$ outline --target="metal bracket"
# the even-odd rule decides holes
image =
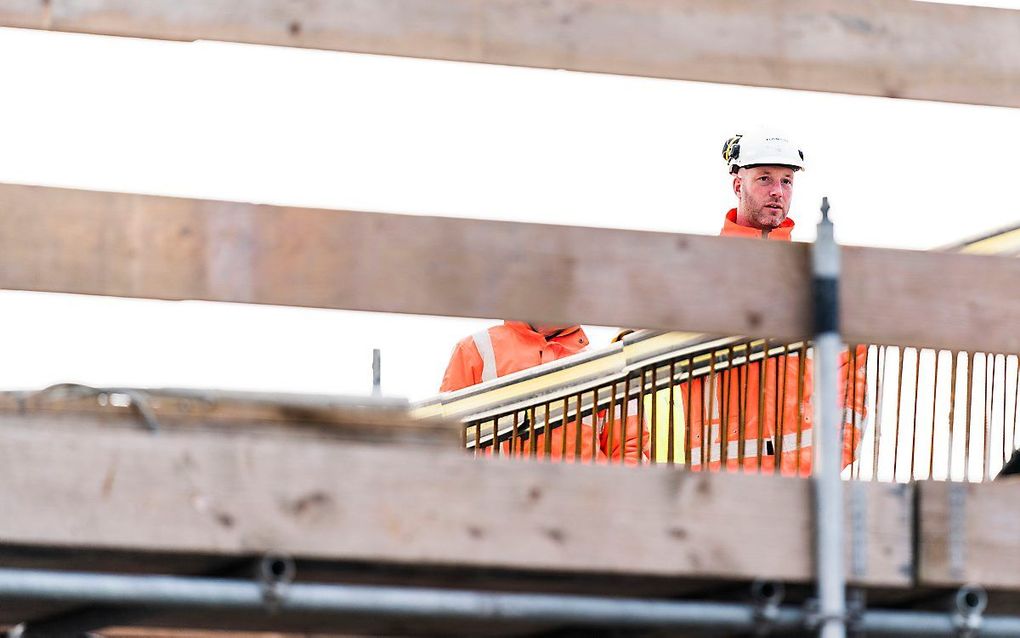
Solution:
[[[293,582],[296,572],[296,567],[294,562],[289,556],[268,554],[261,559],[258,569],[257,578],[263,601],[270,613],[276,613],[282,604],[286,594],[286,587]]]
[[[862,481],[852,481],[848,484],[850,489],[851,557],[851,573],[855,579],[862,579],[868,574],[868,547],[867,518],[868,508],[866,487]]]
[[[848,588],[847,593],[846,611],[847,609],[846,623],[847,635],[852,635],[860,629],[866,609],[866,594],[864,589],[858,588]]]
[[[142,420],[146,428],[153,433],[159,432],[160,424],[150,404],[149,396],[145,391],[134,388],[115,388],[95,387],[73,383],[63,383],[49,386],[39,391],[22,395],[18,397],[19,410],[25,409],[27,399],[32,397],[47,398],[64,398],[95,397],[100,404],[106,406],[112,395],[122,395],[127,398],[127,403],[117,404],[126,407],[130,407]]]
[[[805,601],[804,606],[805,611],[804,620],[805,628],[811,631],[817,630],[825,623],[829,621],[838,620],[845,624],[850,621],[850,612],[841,616],[839,615],[826,615],[821,612],[819,602],[816,598],[812,598]]]
[[[966,570],[966,556],[967,528],[966,505],[968,487],[966,483],[950,482],[948,486],[948,552],[950,577],[960,581],[965,580]]]
[[[780,606],[785,595],[785,589],[782,583],[770,581],[755,580],[751,586],[751,593],[754,604],[755,636],[767,636],[772,633],[772,628],[779,615]]]
[[[964,586],[959,589],[955,596],[955,610],[952,616],[953,624],[959,638],[971,638],[978,636],[983,619],[983,613],[987,606],[988,600],[987,594],[984,589],[978,586]]]

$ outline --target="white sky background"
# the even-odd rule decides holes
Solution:
[[[1016,110],[479,65],[216,43],[178,43],[0,29],[0,182],[20,183],[317,207],[715,234],[734,199],[719,151],[727,136],[755,126],[772,126],[801,143],[810,165],[798,178],[793,206],[799,240],[812,240],[821,195],[830,195],[839,239],[848,244],[927,249],[1020,222],[1014,150],[1020,147],[1020,111]],[[383,392],[418,399],[434,393],[455,341],[493,321],[190,302],[168,302],[0,292],[2,317],[0,388],[33,388],[67,380],[98,385],[179,386],[344,394],[369,393],[371,348],[383,348]],[[589,329],[594,344],[606,343],[614,330]],[[1020,2],[982,2],[987,5],[1020,8]]]

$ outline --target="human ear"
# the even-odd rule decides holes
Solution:
[[[741,195],[741,179],[739,176],[735,176],[733,180],[733,191],[735,195],[739,198]]]

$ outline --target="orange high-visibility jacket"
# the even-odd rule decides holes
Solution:
[[[589,340],[580,326],[573,326],[551,338],[534,330],[529,324],[519,321],[505,321],[503,325],[494,326],[466,338],[457,344],[447,368],[440,390],[444,392],[453,391],[578,353],[588,346]],[[635,408],[627,415],[628,427],[627,438],[621,442],[619,435],[622,429],[617,423],[612,441],[609,440],[601,419],[597,419],[594,432],[591,418],[581,419],[581,439],[580,454],[577,453],[577,421],[569,421],[565,429],[558,428],[551,433],[550,459],[572,461],[579,456],[581,461],[603,461],[607,459],[637,462],[638,437],[643,428],[639,427]],[[535,447],[537,456],[544,457],[546,444],[543,434],[536,436]],[[516,445],[518,455],[529,454],[531,444]],[[509,447],[505,444],[500,448],[505,454]],[[541,419],[543,414],[536,414],[536,419]],[[594,435],[596,446],[592,445]]]
[[[682,386],[690,431],[692,468],[700,468],[707,458],[710,470],[718,468],[725,457],[729,469],[755,469],[759,467],[759,440],[761,444],[761,467],[763,471],[774,471],[776,458],[780,457],[780,472],[787,475],[809,475],[812,467],[812,408],[813,380],[811,359],[794,352],[766,360],[765,379],[761,380],[761,362],[726,370]],[[867,347],[862,345],[841,354],[840,365],[843,447],[843,466],[852,463],[860,446],[866,414],[867,366]],[[736,209],[727,212],[721,235],[763,239],[762,230],[736,225]],[[794,225],[793,219],[786,219],[781,226],[763,235],[768,240],[789,241]],[[708,441],[707,451],[703,439]]]

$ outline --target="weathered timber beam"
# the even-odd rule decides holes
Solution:
[[[799,339],[811,333],[808,245],[664,233],[294,208],[0,184],[0,288],[165,299],[188,299],[475,317],[532,319]],[[847,341],[1013,353],[1020,350],[1020,297],[1013,293],[1020,278],[1020,260],[999,257],[848,247],[843,252],[842,324]]]
[[[462,452],[320,439],[283,438],[168,429],[158,435],[130,429],[98,428],[63,420],[60,427],[47,425],[45,417],[4,414],[0,444],[0,546],[120,550],[230,556],[277,552],[312,561],[365,561],[382,564],[699,578],[752,579],[764,573],[779,581],[809,582],[813,576],[811,552],[778,552],[774,539],[783,539],[784,547],[810,547],[812,507],[808,480],[768,476],[693,473],[671,468],[587,467],[503,459],[472,459]],[[903,486],[868,484],[867,557],[855,580],[863,584],[905,586],[910,580],[912,492]],[[746,530],[754,528],[761,542],[748,542]],[[754,503],[754,507],[734,507],[735,502]]]
[[[0,0],[0,25],[175,40],[208,39],[418,57],[881,96],[1020,107],[1020,11],[923,3],[909,0],[764,0],[749,3],[738,0],[415,0],[332,0],[328,3],[297,0]]]
[[[920,531],[918,553],[918,579],[921,586],[949,587],[975,582],[990,588],[1017,590],[1020,586],[1020,546],[1017,542],[1017,531],[1020,527],[1020,512],[1016,505],[1020,497],[1020,478],[1012,478],[982,484],[938,482],[918,483],[918,523]]]

